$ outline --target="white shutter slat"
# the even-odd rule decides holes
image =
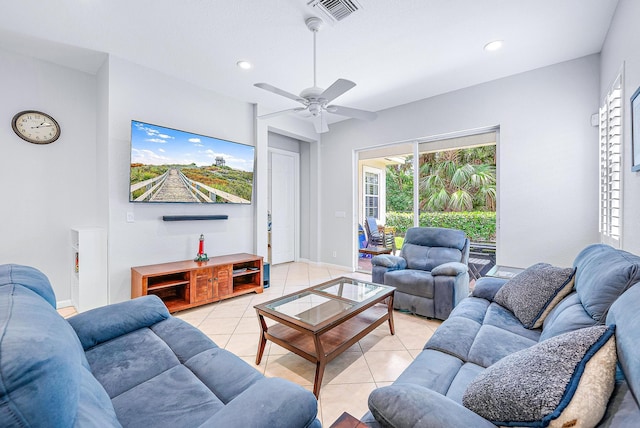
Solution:
[[[600,172],[599,209],[599,226],[601,237],[601,241],[620,248],[621,240],[621,218],[622,212],[621,207],[622,203],[621,199],[622,179],[621,169],[622,159],[621,133],[622,129],[622,107],[621,75],[619,75],[605,98],[599,112],[600,125],[599,130],[599,168]]]

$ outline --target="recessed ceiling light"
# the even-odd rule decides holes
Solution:
[[[252,64],[248,61],[244,60],[241,60],[237,62],[237,66],[242,69],[247,70],[252,68]]]
[[[503,45],[503,41],[501,40],[497,40],[490,42],[485,45],[484,48],[485,51],[495,51],[500,49]]]

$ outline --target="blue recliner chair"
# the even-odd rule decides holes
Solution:
[[[394,298],[394,308],[411,312],[422,316],[446,320],[453,309],[469,292],[469,284],[468,263],[470,242],[463,231],[454,229],[422,227],[414,227],[407,231],[400,256],[380,255],[372,258],[372,281],[396,287]]]

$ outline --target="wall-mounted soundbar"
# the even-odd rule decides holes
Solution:
[[[204,220],[224,220],[228,219],[228,215],[175,215],[171,216],[162,216],[163,221],[183,221]]]

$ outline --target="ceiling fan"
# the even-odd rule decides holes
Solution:
[[[313,117],[313,121],[316,132],[320,133],[327,132],[329,129],[326,121],[325,114],[329,113],[358,119],[371,121],[377,117],[377,113],[364,110],[335,105],[329,103],[357,85],[353,82],[345,79],[339,79],[326,89],[319,88],[316,83],[316,34],[322,26],[323,22],[319,17],[310,17],[305,20],[306,27],[313,33],[313,52],[314,56],[313,63],[313,86],[302,91],[299,96],[283,90],[266,83],[256,83],[254,86],[288,98],[303,104],[304,107],[297,107],[260,116],[260,118],[266,118],[288,113],[293,112],[301,112],[305,111]]]

